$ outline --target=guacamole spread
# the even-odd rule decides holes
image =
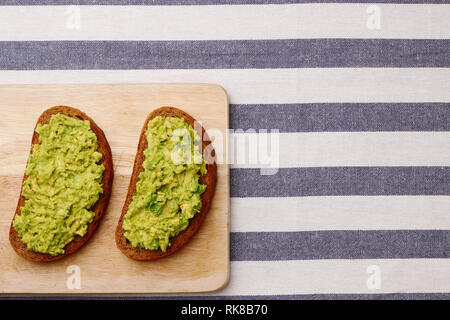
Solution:
[[[146,136],[148,147],[144,152],[143,170],[139,176],[139,180],[136,185],[136,194],[133,198],[124,217],[123,222],[124,235],[130,241],[132,246],[152,250],[161,249],[164,253],[170,245],[170,239],[188,227],[190,219],[201,210],[201,195],[207,187],[199,183],[199,176],[207,172],[206,165],[200,152],[199,146],[201,139],[193,128],[181,118],[158,116],[149,121]]]
[[[33,146],[26,170],[27,177],[23,184],[22,194],[26,200],[24,206],[20,208],[21,214],[16,216],[13,222],[13,226],[29,250],[41,253],[46,253],[54,256],[65,253],[64,247],[73,240],[75,236],[84,236],[95,215],[90,209],[99,200],[99,194],[103,193],[101,182],[105,167],[98,163],[103,156],[98,151],[97,135],[91,130],[89,121],[84,121],[61,114],[54,114],[48,124],[38,125],[36,131],[39,136],[39,142]]]

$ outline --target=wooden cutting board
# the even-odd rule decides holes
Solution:
[[[210,210],[198,232],[185,247],[171,256],[153,262],[140,262],[129,259],[116,248],[114,237],[115,230],[126,195],[138,142],[138,138],[147,115],[156,108],[166,105],[177,107],[185,111],[201,122],[205,129],[224,137],[228,126],[228,106],[227,95],[221,87],[211,84],[78,84],[74,85],[26,85],[0,86],[0,293],[51,293],[66,294],[89,293],[173,293],[213,291],[225,286],[229,277],[229,168],[225,161],[218,165],[217,189]],[[53,263],[35,263],[27,261],[18,256],[10,245],[8,233],[15,210],[28,157],[33,129],[40,114],[46,109],[56,105],[67,105],[84,111],[103,129],[112,149],[115,175],[109,207],[97,231],[87,244],[74,254]],[[220,146],[216,137],[216,151]],[[80,287],[76,289],[78,274]]]

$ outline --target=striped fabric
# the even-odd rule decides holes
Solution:
[[[278,129],[280,133],[280,169],[274,175],[262,175],[258,165],[236,164],[231,168],[231,281],[222,291],[198,296],[202,298],[319,299],[450,299],[450,0],[91,0],[2,0],[0,6],[0,84],[23,83],[166,82],[212,82],[222,85],[230,96],[230,129]]]

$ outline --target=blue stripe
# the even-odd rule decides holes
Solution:
[[[203,300],[446,300],[450,299],[450,294],[446,293],[396,293],[392,294],[308,294],[286,295],[267,295],[245,296],[188,296],[166,297],[138,297],[138,299],[144,300],[144,299],[167,300],[177,299],[182,300],[196,299]]]
[[[250,40],[228,41],[26,41],[0,42],[0,70],[45,70],[90,69],[182,69],[277,68],[370,67],[450,67],[449,40],[359,39],[293,39],[288,40]]]
[[[260,170],[251,168],[230,170],[231,197],[278,197],[352,195],[450,195],[450,167],[314,167],[310,168],[280,168],[275,175],[261,175]]]
[[[230,129],[277,129],[282,132],[363,131],[450,131],[450,103],[369,103],[365,104],[357,103],[315,103],[311,104],[284,104],[230,105]]]
[[[0,297],[6,300],[20,300],[24,299],[39,300],[50,300],[54,299],[63,300],[147,300],[450,300],[450,293],[393,293],[391,294],[308,294],[286,295],[233,295],[229,296],[219,295],[205,295],[201,296],[183,295],[154,296],[150,295],[137,295],[133,294],[129,295],[90,295],[86,296],[78,295],[47,295],[43,296],[23,295],[8,295]]]
[[[3,0],[0,5],[198,5],[247,4],[284,4],[307,3],[388,3],[411,4],[444,4],[448,3],[448,0]]]
[[[287,260],[336,259],[397,259],[416,258],[450,258],[450,230],[404,230],[350,231],[335,230],[331,231],[295,232],[248,232],[231,233],[231,261],[264,261]],[[278,214],[282,214],[282,209],[278,209]]]

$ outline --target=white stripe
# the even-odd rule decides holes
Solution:
[[[450,196],[325,196],[321,197],[263,198],[231,198],[231,232],[284,232],[334,230],[428,230],[434,229],[439,230],[450,230]]]
[[[0,84],[74,83],[110,83],[183,82],[203,82],[216,83],[223,86],[229,95],[230,103],[242,104],[249,103],[282,103],[347,102],[450,102],[450,68],[303,68],[299,69],[225,69],[163,70],[84,70],[0,71]]]
[[[389,293],[428,293],[450,292],[450,259],[380,259],[352,260],[324,260],[280,261],[252,261],[232,262],[230,282],[226,288],[211,295],[270,295],[295,294],[360,293],[364,294]],[[374,272],[368,273],[368,266],[379,266],[381,280],[380,289],[369,289],[367,283],[369,278]]]
[[[234,168],[288,168],[311,167],[346,167],[361,166],[365,167],[378,166],[450,166],[450,132],[313,132],[311,133],[279,133],[274,141],[270,142],[272,133],[265,137],[261,134],[231,134],[229,143],[236,147],[230,149],[227,162]],[[18,173],[22,171],[22,167],[16,164],[24,162],[9,159],[0,159],[0,173]],[[217,135],[211,135],[216,140],[217,161],[221,164],[225,162],[224,151],[225,147],[223,139],[217,139]],[[116,168],[117,173],[126,174],[133,165],[131,156],[127,161],[123,160]],[[16,141],[16,150],[23,148],[25,152],[29,148],[28,141]],[[0,139],[0,145],[17,138],[5,133]],[[135,149],[123,148],[122,152],[134,154]],[[263,148],[263,140],[268,141],[268,149]],[[267,156],[265,160],[262,155]]]
[[[283,168],[300,167],[361,166],[450,166],[450,132],[321,132],[297,133],[280,133],[273,136],[254,133],[233,134],[230,138],[234,139],[233,143],[237,146],[230,161],[234,168],[268,167],[279,167]],[[271,142],[272,137],[275,144],[267,153],[270,157],[266,161],[258,154],[267,149],[262,147],[263,141]]]
[[[379,29],[372,30],[367,27],[367,20],[375,13],[369,9],[370,4],[294,4],[290,5],[268,5],[260,6],[248,5],[226,6],[82,6],[78,7],[56,6],[4,6],[0,8],[0,40],[22,41],[27,40],[216,40],[314,38],[423,38],[446,39],[450,37],[450,29],[448,25],[450,18],[450,7],[445,5],[415,4],[376,4],[380,11],[381,24]],[[79,15],[79,29],[75,26]]]
[[[283,295],[322,294],[379,294],[402,293],[443,293],[450,292],[450,259],[380,259],[342,260],[335,259],[331,260],[303,260],[281,261],[232,261],[230,281],[223,289],[209,293],[201,293],[181,294],[183,296],[220,296]],[[143,294],[148,297],[157,296],[181,296],[178,294]],[[378,274],[380,278],[380,285],[379,289],[373,286]]]

